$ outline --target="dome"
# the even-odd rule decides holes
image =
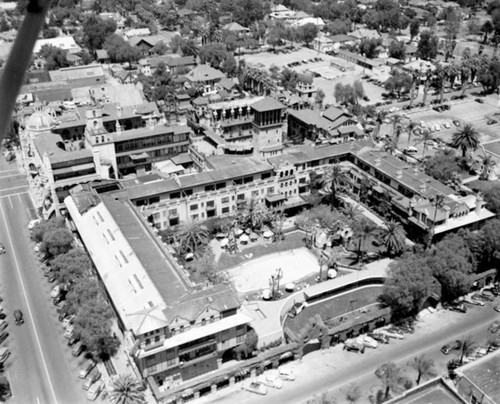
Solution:
[[[54,120],[52,116],[46,111],[37,110],[29,117],[26,124],[26,128],[28,131],[39,132],[47,131],[51,130],[54,126]]]

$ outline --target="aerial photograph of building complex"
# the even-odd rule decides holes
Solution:
[[[405,404],[500,404],[500,218],[500,0],[1,0],[0,17],[0,401],[15,404],[81,404],[90,402],[118,404]]]

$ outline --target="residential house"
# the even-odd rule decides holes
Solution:
[[[185,76],[190,87],[199,87],[203,88],[203,95],[217,94],[217,89],[216,85],[224,78],[227,76],[224,73],[207,65],[198,65],[188,73]]]
[[[38,39],[35,44],[32,52],[36,55],[40,52],[41,48],[45,45],[52,46],[74,54],[80,53],[82,50],[76,43],[72,36],[60,36],[55,38],[43,39]]]

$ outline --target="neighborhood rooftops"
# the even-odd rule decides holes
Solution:
[[[286,108],[282,103],[270,97],[265,97],[265,98],[255,103],[251,104],[251,108],[258,112],[271,111],[271,110],[284,109]]]
[[[215,80],[219,80],[226,77],[224,73],[207,65],[199,65],[192,70],[187,74],[185,76],[189,81],[194,82],[206,82]]]

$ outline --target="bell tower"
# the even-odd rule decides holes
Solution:
[[[93,146],[97,144],[106,143],[110,141],[110,137],[106,129],[104,128],[102,118],[102,106],[95,106],[97,107],[88,108],[86,111],[86,120],[85,137],[88,143]]]

